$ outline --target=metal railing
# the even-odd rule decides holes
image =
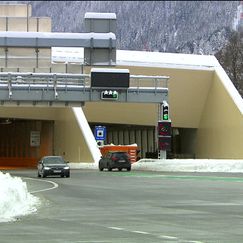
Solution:
[[[69,102],[70,100],[75,102],[96,101],[100,101],[100,88],[91,87],[91,75],[89,74],[54,73],[36,73],[4,72],[0,72],[0,101],[28,101],[35,100],[39,102],[48,100],[58,102]],[[131,95],[135,93],[138,95],[138,102],[143,102],[143,96],[146,104],[147,101],[156,103],[159,97],[153,97],[158,93],[168,93],[168,84],[169,76],[152,76],[130,75],[130,87],[126,90],[120,90],[121,97],[121,101],[126,102],[135,102]],[[151,95],[151,101],[149,100]]]
[[[90,75],[84,74],[69,74],[47,73],[17,73],[19,72],[11,73],[6,73],[2,72],[0,75],[0,90],[7,87],[9,91],[9,98],[11,98],[14,89],[26,89],[31,90],[40,89],[49,90],[51,89],[55,91],[55,98],[59,94],[57,93],[58,89],[64,89],[68,90],[77,89],[85,89],[87,80],[90,78]]]

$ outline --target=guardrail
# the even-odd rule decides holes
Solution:
[[[15,101],[19,103],[24,101],[29,102],[33,101],[38,102],[44,101],[57,102],[74,102],[97,101],[101,101],[100,96],[100,90],[90,86],[91,74],[51,73],[31,73],[9,72],[0,72],[0,100],[2,104],[6,101]],[[119,90],[120,96],[121,98],[117,101],[124,102],[143,102],[143,95],[144,97],[144,103],[157,103],[159,97],[155,95],[163,93],[167,95],[168,91],[168,81],[169,77],[165,76],[152,76],[130,75],[130,87],[126,90]],[[135,100],[131,95],[136,93],[137,96]]]

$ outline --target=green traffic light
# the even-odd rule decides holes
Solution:
[[[118,95],[117,91],[113,91],[112,95],[113,99],[118,99]]]
[[[163,116],[163,120],[168,120],[168,114],[164,114]]]

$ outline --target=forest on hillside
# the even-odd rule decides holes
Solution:
[[[142,50],[168,52],[177,52],[201,54],[213,54],[221,49],[227,42],[231,34],[234,19],[239,1],[23,1],[28,2],[32,5],[33,16],[50,16],[52,19],[53,27],[52,31],[63,32],[85,32],[84,23],[84,16],[86,12],[109,12],[116,13],[117,19],[117,48],[129,50]]]

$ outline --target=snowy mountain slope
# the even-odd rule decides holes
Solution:
[[[118,49],[134,50],[143,50],[169,52],[176,52],[202,54],[213,54],[222,48],[226,43],[232,30],[235,16],[237,11],[238,1],[27,1],[32,4],[33,11],[33,16],[51,16],[53,24],[53,31],[76,32],[85,32],[84,25],[84,16],[86,12],[112,12],[116,13],[117,19],[117,45]]]

